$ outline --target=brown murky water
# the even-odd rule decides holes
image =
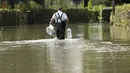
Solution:
[[[72,25],[70,26],[72,30],[73,35],[73,39],[58,40],[54,39],[48,35],[45,31],[45,27],[48,25],[36,25],[28,26],[26,25],[14,27],[4,27],[4,28],[0,35],[1,40],[0,43],[0,73],[129,73],[130,71],[130,46],[128,43],[124,43],[116,42],[118,43],[112,42],[111,43],[109,27],[105,27],[100,25],[87,26],[83,24],[79,24],[81,25]]]

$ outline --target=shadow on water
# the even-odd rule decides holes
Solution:
[[[130,72],[129,67],[130,69],[130,45],[125,43],[115,43],[108,41],[111,40],[110,34],[110,30],[108,25],[102,25],[93,23],[93,24],[86,25],[82,24],[77,24],[77,26],[71,25],[70,28],[72,29],[73,39],[58,40],[54,39],[47,34],[45,30],[45,29],[47,25],[41,25],[37,26],[37,25],[28,26],[26,25],[18,27],[4,27],[2,34],[3,38],[1,39],[0,46],[0,73],[128,73]]]

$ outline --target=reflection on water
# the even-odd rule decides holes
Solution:
[[[89,34],[85,35],[89,38],[87,39],[96,40],[100,40],[109,41],[110,39],[110,31],[109,24],[104,24],[94,23],[90,23],[92,24],[88,24],[88,26],[87,30],[88,28],[87,33]]]
[[[129,70],[130,64],[130,48],[129,50],[130,46],[127,44],[112,44],[112,42],[106,42],[90,41],[86,41],[82,39],[68,39],[64,40],[48,39],[38,39],[40,40],[36,40],[16,41],[9,41],[1,42],[0,45],[0,73],[45,73],[129,73],[130,69]]]
[[[0,36],[1,40],[6,41],[11,41],[26,40],[33,40],[42,39],[46,39],[53,38],[47,34],[45,29],[47,29],[45,28],[49,25],[20,25],[22,26],[12,27],[14,26],[10,27],[4,27],[3,31],[2,32],[1,34],[0,32]],[[76,26],[73,24],[69,25],[72,30],[72,36],[73,34],[72,38],[85,38],[93,40],[110,40],[110,32],[109,28],[110,30],[109,26],[105,25],[105,26],[100,24],[94,23],[90,24],[76,24]],[[3,28],[2,26],[1,28]]]
[[[68,39],[62,40],[52,39],[45,31],[45,27],[48,25],[42,25],[36,26],[38,25],[26,26],[26,25],[18,27],[4,27],[3,31],[2,32],[2,36],[3,36],[0,42],[0,73],[129,73],[130,71],[130,52],[130,45],[125,43],[118,43],[110,42],[110,36],[109,27],[96,24],[90,26],[81,24],[76,26],[72,25],[70,27],[72,30],[73,35],[73,39]],[[83,38],[87,38],[88,39],[83,39]],[[92,40],[87,40],[90,39]]]
[[[0,73],[31,73],[29,72],[34,73],[82,73],[82,61],[83,63],[82,55],[82,51],[81,51],[83,47],[80,43],[79,41],[80,41],[79,39],[67,40],[68,39],[61,41],[53,39],[42,40],[42,39],[40,40],[32,40],[32,44],[31,42],[30,44],[31,40],[25,41],[10,41],[2,42],[0,45]],[[75,46],[76,44],[80,44],[76,46]]]
[[[81,63],[83,62],[82,59],[83,61],[82,56],[82,51],[81,51],[83,47],[84,46],[81,46],[80,42],[77,42],[80,40],[67,40],[65,41],[56,41],[52,42],[47,45],[48,49],[47,48],[48,54],[48,61],[50,65],[50,67],[52,71],[52,73],[82,73],[83,69],[82,71],[83,68],[82,67],[83,64]]]
[[[89,39],[96,40],[102,40],[103,39],[102,34],[102,25],[100,24],[94,23],[96,24],[92,23],[94,24],[89,24],[88,28],[88,32],[89,36],[88,34]]]
[[[117,40],[128,41],[130,40],[130,27],[118,27],[113,25],[113,27],[112,25],[110,29],[111,31],[111,37],[113,40]]]

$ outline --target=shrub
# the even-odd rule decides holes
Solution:
[[[106,7],[105,5],[93,5],[93,0],[90,0],[88,3],[88,10],[91,11],[92,11],[98,14],[95,14],[98,16],[98,20],[101,21],[102,20],[102,16],[101,12],[102,14],[102,9]]]
[[[91,1],[92,5],[92,6],[97,5],[101,5],[110,6],[111,5],[111,1],[113,0],[88,0]]]
[[[114,17],[112,14],[111,17],[111,22],[113,22],[113,25],[118,26],[125,27],[130,26],[130,4],[123,4],[125,5],[117,6],[116,5],[116,9]]]
[[[71,9],[74,8],[72,9],[79,8],[84,8],[84,3],[83,2],[85,1],[81,0],[45,0],[45,7],[47,8],[56,9],[60,7],[64,8],[65,9]]]
[[[17,4],[15,4],[15,9],[19,9],[23,11],[23,10],[28,9],[37,9],[43,7],[41,5],[32,0],[30,0],[28,5],[22,2],[20,2]]]

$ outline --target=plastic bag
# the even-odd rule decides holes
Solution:
[[[70,28],[67,28],[67,38],[70,39],[72,38],[72,33]]]
[[[49,25],[50,26],[46,27],[46,31],[50,36],[54,36],[55,35],[55,31],[53,25],[49,24]]]

